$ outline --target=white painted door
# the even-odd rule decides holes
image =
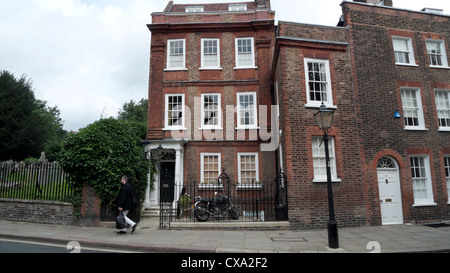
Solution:
[[[400,183],[398,169],[378,169],[378,180],[380,200],[381,212],[382,220],[382,224],[385,225],[403,224],[403,219],[402,204]]]

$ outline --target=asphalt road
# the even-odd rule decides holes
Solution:
[[[51,244],[45,243],[24,241],[4,239],[0,239],[0,253],[113,253],[124,252],[108,249],[86,248],[80,245],[76,242],[70,242],[66,245]]]

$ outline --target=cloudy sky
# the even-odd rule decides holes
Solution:
[[[36,98],[47,101],[50,106],[58,106],[66,130],[77,130],[103,117],[116,116],[123,103],[147,97],[148,81],[150,33],[145,25],[151,22],[151,13],[163,10],[169,1],[153,0],[0,0],[0,70],[7,70],[19,77],[24,74],[32,80]],[[335,26],[341,13],[340,0],[272,0],[272,9],[276,11],[276,19],[280,20],[316,24]],[[420,10],[425,7],[442,8],[445,14],[450,14],[450,0],[394,0],[394,7],[416,10]],[[194,3],[239,2],[231,0],[175,0],[174,3]]]

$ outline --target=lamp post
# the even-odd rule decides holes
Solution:
[[[333,195],[332,190],[332,184],[330,162],[328,141],[329,141],[328,135],[328,131],[330,130],[334,115],[334,110],[328,109],[323,102],[319,110],[314,116],[319,128],[323,131],[324,135],[323,137],[323,141],[325,144],[326,168],[327,172],[327,179],[328,197],[329,211],[328,234],[328,239],[329,247],[333,249],[339,248],[338,228],[337,223],[335,218],[334,207]]]

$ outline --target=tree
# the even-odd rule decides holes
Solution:
[[[137,103],[132,100],[130,102],[124,103],[122,109],[118,113],[118,119],[120,120],[129,121],[139,132],[141,139],[146,139],[147,127],[148,99],[142,99]]]
[[[141,99],[138,103],[134,102],[134,99],[127,103],[124,103],[122,108],[119,112],[118,117],[119,120],[124,120],[138,122],[146,122],[147,120],[148,104],[148,100],[146,99]]]
[[[48,107],[45,101],[37,100],[32,89],[32,82],[24,76],[17,80],[14,75],[6,71],[0,71],[0,160],[22,160],[27,157],[34,156],[38,156],[40,152],[45,150],[50,157],[53,157],[58,148],[55,143],[60,143],[66,134],[62,127],[62,122],[59,116],[60,113],[57,107]],[[50,147],[55,152],[50,151]]]
[[[81,197],[81,188],[84,181],[89,182],[92,186],[103,204],[113,205],[121,186],[120,181],[122,176],[126,175],[131,178],[133,187],[136,191],[138,198],[142,199],[147,185],[147,175],[149,168],[149,162],[145,159],[143,147],[139,144],[141,140],[136,131],[129,122],[117,120],[113,118],[102,119],[84,128],[78,133],[71,135],[64,141],[60,161],[63,168],[69,175],[71,185],[75,189],[78,200],[72,201],[77,205]]]

